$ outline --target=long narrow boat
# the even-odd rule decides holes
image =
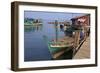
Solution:
[[[54,54],[60,51],[65,50],[70,47],[73,46],[73,41],[74,41],[72,37],[66,37],[58,38],[58,23],[57,19],[54,23],[55,27],[55,39],[54,39],[51,41],[48,40],[47,36],[44,36],[45,39],[48,45],[49,50],[51,54]]]
[[[39,26],[43,24],[42,22],[40,23],[24,23],[25,26]]]
[[[44,36],[45,41],[47,42],[48,48],[52,56],[56,53],[57,53],[63,50],[69,49],[69,47],[72,47],[74,42],[73,38],[67,37],[62,38],[57,41],[58,42],[50,41],[48,40],[47,36]]]

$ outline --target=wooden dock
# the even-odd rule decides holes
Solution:
[[[81,46],[73,58],[74,59],[85,59],[90,58],[90,37],[87,37],[87,38]]]

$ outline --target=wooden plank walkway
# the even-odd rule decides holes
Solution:
[[[88,37],[81,46],[80,48],[73,58],[74,59],[85,59],[90,58],[90,37]]]

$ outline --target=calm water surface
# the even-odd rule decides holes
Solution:
[[[44,40],[43,36],[46,35],[47,36],[49,41],[53,40],[55,37],[55,31],[54,24],[48,24],[48,21],[44,21],[42,26],[35,26],[37,27],[29,26],[24,26],[24,50],[25,48],[24,53],[24,61],[34,61],[47,60],[51,60],[52,58],[51,53],[49,51],[46,40]],[[58,35],[59,33],[58,38],[59,38],[64,36],[64,32],[61,31],[59,27],[58,31],[59,31]]]

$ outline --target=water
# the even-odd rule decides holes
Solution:
[[[49,21],[43,21],[43,25],[35,27],[31,26],[24,26],[24,50],[25,48],[24,53],[24,61],[36,61],[47,60],[51,60],[52,58],[52,56],[48,48],[46,40],[45,41],[43,37],[44,35],[47,36],[49,41],[53,40],[54,38],[55,40],[55,29],[54,24],[48,24]],[[59,33],[58,38],[65,36],[63,35],[65,35],[64,32],[61,31],[59,27],[58,29],[58,35]]]

